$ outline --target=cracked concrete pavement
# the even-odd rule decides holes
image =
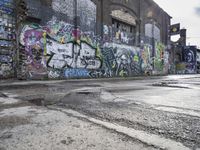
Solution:
[[[0,81],[0,149],[4,150],[41,149],[51,149],[55,150],[64,149],[95,149],[99,150],[132,149],[198,149],[200,146],[200,91],[200,75],[186,75],[182,76],[176,75],[171,76],[159,77],[146,77],[122,79],[83,80],[53,81],[12,81],[8,82],[4,81]]]

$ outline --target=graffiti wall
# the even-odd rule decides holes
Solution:
[[[15,24],[13,16],[13,1],[11,0],[1,0],[0,3],[0,79],[2,78],[6,78],[13,77],[14,73],[13,68],[13,59],[14,53],[13,46],[15,38],[15,30],[14,26]]]
[[[118,77],[124,77],[151,74],[154,68],[158,72],[164,72],[165,68],[165,63],[169,59],[165,55],[165,47],[160,43],[156,43],[155,58],[152,57],[153,51],[153,46],[148,44],[138,47],[133,46],[133,36],[126,36],[121,31],[119,35],[112,26],[104,25],[104,32],[103,37],[96,35],[96,5],[90,0],[83,0],[77,1],[77,25],[68,20],[74,20],[75,8],[74,10],[75,4],[73,0],[53,0],[52,5],[52,9],[57,13],[66,15],[69,19],[62,19],[62,17],[56,17],[59,15],[54,15],[44,24],[29,22],[23,22],[20,34],[20,49],[21,71],[24,77],[33,79],[36,78],[82,78]]]
[[[141,60],[140,49],[132,46],[123,45],[112,43],[106,43],[105,42],[104,47],[101,53],[102,53],[104,66],[105,68],[103,69],[108,71],[106,71],[106,75],[111,77],[116,76],[124,77],[128,76],[132,76],[140,74],[142,70],[141,65]]]
[[[59,29],[55,30],[51,20],[51,23],[47,23],[47,26],[37,26],[33,24],[25,25],[23,29],[20,37],[20,41],[21,45],[25,47],[26,58],[24,63],[26,64],[26,72],[30,78],[34,77],[38,77],[61,78],[86,78],[109,77],[123,77],[141,75],[152,72],[152,57],[151,59],[152,48],[150,45],[146,45],[142,48],[132,46],[124,45],[113,43],[104,43],[101,47],[96,40],[91,39],[81,31],[78,29],[75,30],[73,26],[67,23],[65,24],[66,30],[62,28],[62,31],[67,33],[62,35]],[[159,71],[162,71],[163,67],[163,62],[160,50],[156,58],[158,58],[157,63]],[[65,22],[58,22],[63,25]],[[54,22],[57,19],[53,18]],[[59,27],[63,27],[62,25]]]
[[[149,65],[150,61],[150,51],[148,47],[144,47],[143,51],[138,48],[131,46],[117,44],[111,43],[106,43],[100,48],[97,40],[92,39],[79,29],[76,29],[71,25],[63,21],[59,22],[53,17],[47,24],[46,26],[42,26],[33,24],[24,25],[20,37],[20,43],[24,48],[26,57],[24,62],[26,67],[25,71],[30,78],[38,76],[38,77],[61,78],[97,77],[132,76],[142,74],[143,70],[150,69]]]
[[[89,77],[91,70],[95,70],[100,69],[102,65],[102,61],[100,57],[100,49],[95,35],[96,21],[96,7],[94,3],[89,0],[78,1],[77,7],[81,9],[77,13],[80,19],[80,23],[78,27],[73,24],[68,20],[73,20],[74,14],[74,8],[75,6],[74,1],[67,0],[55,0],[52,2],[52,6],[55,13],[59,13],[67,15],[71,19],[63,20],[54,16],[43,26],[39,24],[33,23],[24,23],[20,36],[21,53],[24,57],[21,63],[21,67],[22,73],[24,77],[33,78],[74,78]]]
[[[153,68],[153,61],[152,57],[153,49],[151,45],[147,44],[146,44],[142,47],[141,48],[141,53],[142,67],[143,73],[148,74],[152,74]]]
[[[74,26],[63,21],[58,21],[54,16],[47,24],[46,26],[42,26],[34,24],[28,24],[23,27],[20,37],[20,42],[24,49],[26,57],[25,60],[25,71],[30,78],[37,77],[62,78],[85,78],[108,77],[123,77],[139,75],[152,71],[152,62],[151,57],[152,49],[150,45],[146,45],[142,48],[120,44],[113,43],[109,42],[104,43],[101,47],[97,40],[92,39],[86,34],[79,29],[75,29]],[[159,58],[162,57],[159,52]]]
[[[190,46],[186,48],[183,50],[183,59],[186,65],[185,71],[186,75],[188,72],[189,74],[196,73],[197,57],[197,52],[196,47],[192,46]]]

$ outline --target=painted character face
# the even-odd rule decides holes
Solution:
[[[190,62],[189,63],[194,61],[194,54],[192,50],[189,50],[187,54],[186,55],[186,62]]]

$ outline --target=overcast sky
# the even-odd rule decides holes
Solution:
[[[187,44],[194,45],[198,45],[196,46],[200,47],[200,0],[154,0],[157,4],[167,12],[172,18],[172,24],[175,23],[181,23],[181,28],[186,28],[187,30]]]

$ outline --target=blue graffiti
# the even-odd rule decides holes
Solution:
[[[8,14],[12,14],[13,12],[12,3],[14,2],[11,0],[1,0],[0,3],[0,11]]]
[[[12,61],[12,57],[10,56],[0,55],[0,62],[3,63],[11,63]]]
[[[11,41],[1,40],[0,41],[0,46],[3,47],[11,47],[13,44]]]
[[[64,72],[64,76],[67,78],[85,78],[89,77],[89,71],[86,69],[66,69]]]

